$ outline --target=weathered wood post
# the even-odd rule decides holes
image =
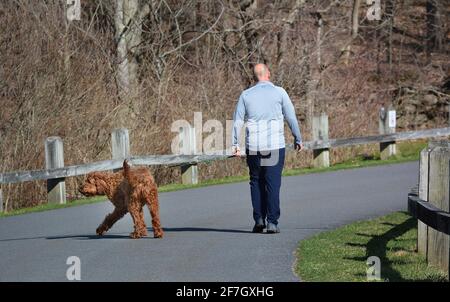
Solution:
[[[319,116],[314,116],[312,121],[313,133],[313,140],[315,141],[319,140],[326,141],[329,139],[328,132],[328,117],[324,112]],[[328,167],[330,166],[329,155],[329,150],[330,149],[326,148],[322,149],[313,150],[313,158],[314,156],[313,166],[317,168]]]
[[[45,157],[46,169],[52,169],[64,167],[64,163],[63,142],[60,137],[48,137],[45,142]],[[66,204],[65,178],[59,178],[57,179],[48,179],[47,183],[48,203]]]
[[[428,199],[428,186],[429,164],[429,155],[430,149],[426,148],[421,151],[420,155],[419,172],[419,198],[425,201],[429,200]],[[418,219],[418,230],[417,247],[418,253],[422,254],[423,256],[427,257],[427,250],[428,226],[424,223]]]
[[[129,134],[128,129],[122,128],[118,128],[120,129],[114,129],[111,134],[112,157],[112,159],[125,159],[130,156],[130,147]],[[115,172],[121,169],[114,169],[113,171]]]
[[[188,155],[192,155],[196,154],[196,142],[195,127],[183,127],[181,129],[183,137],[183,143],[182,154]],[[181,165],[182,183],[185,184],[198,184],[198,167],[196,163],[192,165]]]
[[[130,154],[130,147],[129,134],[128,129],[122,128],[118,128],[120,129],[114,129],[111,134],[112,154],[112,158],[115,159],[123,159],[127,158]]]
[[[379,132],[381,135],[386,134],[390,134],[395,133],[396,123],[396,112],[391,105],[387,110],[383,107],[380,109],[379,116]],[[380,143],[380,159],[385,160],[392,156],[396,154],[396,144],[394,140],[390,142],[384,142]]]
[[[445,212],[449,212],[450,206],[450,196],[449,192],[450,188],[450,141],[434,142],[430,143],[429,147],[423,151],[421,161],[421,172],[419,188],[425,191],[419,197]],[[430,227],[421,225],[419,221],[418,230],[418,250],[426,256],[428,264],[439,268],[449,275],[449,262],[450,258],[449,243],[449,235],[437,231]]]
[[[429,154],[429,168],[428,191],[428,200],[430,203],[448,213],[449,211],[450,194],[449,196],[450,172],[449,168],[450,160],[450,143],[445,143],[432,145],[432,149]],[[449,274],[449,235],[437,231],[429,227],[428,230],[428,236],[427,259],[429,264],[440,268]]]

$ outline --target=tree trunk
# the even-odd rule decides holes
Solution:
[[[361,0],[354,0],[353,5],[352,14],[351,31],[351,35],[352,41],[356,39],[358,35],[359,25],[359,15]],[[345,50],[345,59],[344,61],[346,65],[350,62],[349,61],[351,50],[351,46],[352,42],[350,42],[347,46]]]
[[[317,21],[318,26],[317,31],[316,43],[317,53],[317,62],[316,67],[312,69],[312,74],[313,84],[316,91],[315,96],[315,101],[320,112],[325,112],[325,105],[323,101],[321,91],[322,93],[322,80],[321,76],[322,72],[322,62],[321,58],[322,58],[321,46],[323,31],[323,21],[322,16],[319,12],[317,15],[318,20]],[[315,112],[310,112],[313,114]]]
[[[139,0],[128,0],[124,2],[124,17],[123,22],[127,27],[127,32],[125,36],[127,46],[128,56],[128,72],[130,88],[134,94],[136,89],[138,78],[138,64],[137,59],[139,54],[138,49],[140,45],[141,41],[142,31],[142,21],[139,15],[139,11],[141,7],[139,4]]]
[[[306,86],[306,119],[305,121],[306,127],[309,131],[308,132],[312,135],[313,131],[312,127],[313,115],[314,117],[315,100],[317,96],[317,84],[314,77],[314,73],[312,64],[313,64],[311,56],[305,49],[303,52],[306,57],[305,68],[306,66],[306,80],[305,78]]]
[[[118,89],[119,98],[120,97],[129,93],[130,87],[130,83],[128,66],[128,62],[126,36],[124,20],[124,0],[116,0],[115,19],[115,27],[117,47],[117,74],[116,78]]]
[[[393,55],[393,29],[394,25],[395,5],[395,0],[388,0],[386,3],[386,14],[385,14],[388,21],[388,29],[387,50],[388,48],[387,55],[387,62],[389,65],[389,70],[392,71]]]
[[[281,32],[279,36],[278,50],[277,55],[277,64],[281,72],[281,67],[284,61],[285,52],[288,48],[288,41],[289,31],[291,31],[295,23],[296,18],[302,6],[305,4],[306,0],[296,0],[294,5],[291,10],[288,16],[284,21]]]
[[[427,18],[427,26],[426,33],[427,31],[426,43],[427,55],[434,51],[442,51],[444,47],[443,40],[444,42],[444,31],[442,19],[442,10],[443,12],[442,4],[437,0],[427,0],[426,6]]]
[[[115,24],[117,60],[117,69],[116,80],[118,91],[118,96],[122,103],[117,114],[117,127],[123,127],[129,123],[130,115],[130,110],[133,106],[132,100],[137,95],[138,77],[138,63],[137,59],[139,55],[139,47],[142,37],[142,23],[143,19],[149,12],[149,6],[146,4],[141,4],[139,0],[116,0],[115,13]]]

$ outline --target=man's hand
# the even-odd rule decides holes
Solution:
[[[298,143],[294,143],[294,147],[295,151],[299,152],[303,150],[304,148],[303,143],[297,144]]]
[[[233,146],[232,149],[232,155],[235,156],[239,157],[241,156],[241,152],[239,147],[237,146]]]

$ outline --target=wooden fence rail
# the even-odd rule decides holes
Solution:
[[[188,184],[194,184],[198,182],[198,163],[226,159],[231,157],[230,150],[215,151],[214,154],[196,154],[195,144],[196,145],[195,135],[197,128],[185,129],[185,138],[188,144],[183,147],[182,154],[172,155],[159,155],[131,156],[128,129],[114,129],[111,135],[112,159],[78,165],[64,166],[63,144],[61,139],[57,137],[48,138],[45,143],[46,157],[46,169],[42,170],[6,172],[0,174],[0,211],[5,210],[3,206],[1,185],[5,184],[41,180],[47,180],[48,202],[65,203],[65,178],[84,175],[96,171],[116,170],[122,168],[123,158],[128,158],[133,165],[143,165],[152,166],[156,165],[177,166],[181,167],[182,182]],[[444,128],[403,132],[395,132],[395,112],[391,107],[387,110],[381,108],[379,116],[379,135],[338,139],[328,139],[328,116],[324,114],[314,118],[313,127],[313,141],[304,142],[305,150],[313,150],[314,162],[315,167],[329,167],[329,149],[333,148],[378,143],[380,147],[380,152],[383,159],[395,154],[395,142],[398,141],[438,137],[443,136],[450,136],[450,127]],[[286,145],[287,150],[293,149],[293,145]]]
[[[408,194],[408,212],[415,218],[419,220],[427,226],[432,228],[437,231],[445,234],[450,236],[450,213],[446,212],[427,201],[422,200],[418,196],[413,194]]]
[[[113,159],[90,163],[43,170],[9,172],[0,174],[0,184],[15,183],[29,181],[54,179],[84,175],[90,172],[97,171],[104,171],[118,169],[122,167],[123,159]],[[446,128],[442,128],[416,131],[400,132],[391,134],[339,139],[331,139],[327,141],[309,141],[303,143],[306,150],[311,150],[352,146],[366,144],[408,140],[446,136],[450,136],[450,127]],[[228,150],[212,155],[203,154],[197,155],[159,155],[133,156],[129,157],[131,163],[135,165],[146,165],[150,166],[159,165],[167,165],[178,166],[225,159],[232,157]],[[287,145],[287,149],[293,149],[292,145]]]

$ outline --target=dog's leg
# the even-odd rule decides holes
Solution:
[[[162,238],[164,234],[163,230],[161,227],[159,212],[159,208],[158,193],[156,189],[153,189],[150,194],[146,196],[146,202],[150,212],[152,219],[152,225],[154,233],[154,237],[157,238]]]
[[[138,231],[141,236],[142,237],[147,236],[147,228],[145,222],[144,214],[143,205],[141,204],[139,212],[139,219],[141,223],[138,225],[140,225],[140,229]]]
[[[148,233],[147,232],[144,221],[142,207],[136,200],[135,198],[131,198],[129,205],[129,211],[134,223],[134,232],[130,233],[130,237],[134,239],[140,238],[146,235]]]
[[[104,220],[98,227],[95,232],[99,235],[102,235],[111,228],[114,224],[116,222],[120,219],[127,213],[127,209],[125,208],[115,208],[113,212],[107,215]]]

